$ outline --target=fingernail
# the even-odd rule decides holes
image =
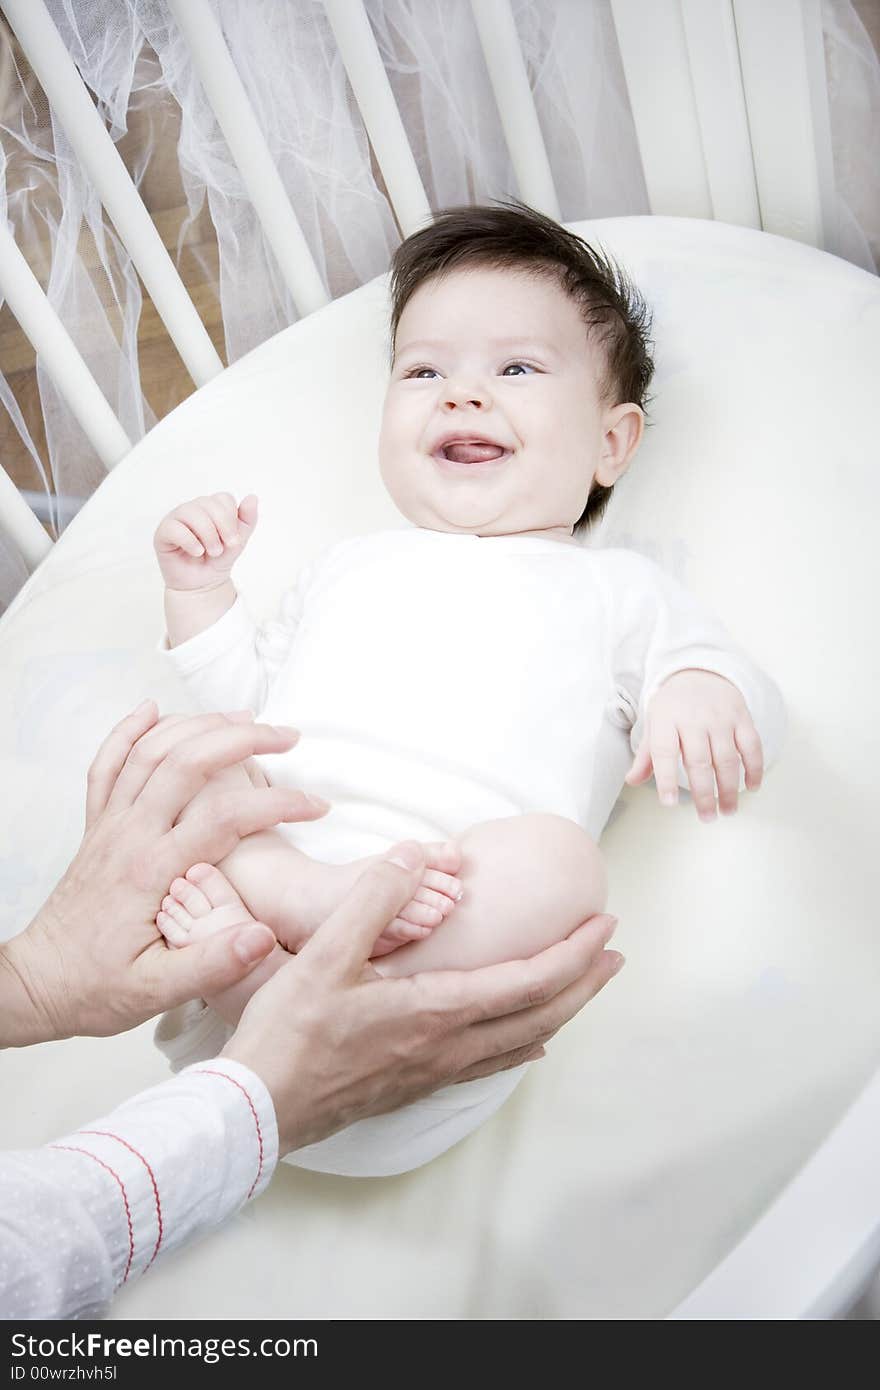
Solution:
[[[132,712],[133,715],[139,715],[146,712],[147,708],[153,705],[154,701],[151,699],[146,699],[137,706]]]
[[[618,924],[618,918],[609,915],[607,918],[608,926],[608,930],[606,940],[610,940],[614,933]]]
[[[678,804],[678,796],[677,792],[666,791],[661,796],[661,803],[668,806],[672,806]]]
[[[245,964],[251,964],[263,958],[268,954],[267,945],[271,946],[268,940],[267,933],[268,928],[253,924],[242,930],[235,939],[233,949],[238,958]]]
[[[294,738],[298,739],[301,731],[291,726],[276,725],[271,727],[281,736],[287,738]]]
[[[393,851],[386,856],[387,860],[407,870],[413,870],[421,866],[423,862],[423,856],[420,846],[414,842],[405,842],[394,847]]]
[[[620,952],[609,952],[608,954],[614,958],[611,964],[611,968],[612,974],[617,974],[621,969],[625,963],[625,958]]]
[[[304,794],[306,802],[314,808],[322,812],[326,812],[330,809],[331,803],[318,795],[312,794]]]

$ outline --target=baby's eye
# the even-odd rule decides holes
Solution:
[[[430,379],[431,375],[438,375],[435,369],[423,366],[409,369],[405,374],[405,379]]]
[[[503,369],[502,375],[506,375],[514,373],[518,375],[522,373],[535,372],[537,369],[530,364],[523,362],[512,362]]]

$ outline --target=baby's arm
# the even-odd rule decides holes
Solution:
[[[786,729],[785,706],[776,684],[734,641],[722,623],[685,588],[644,556],[621,550],[597,552],[601,578],[607,585],[615,682],[618,699],[631,718],[630,740],[635,759],[626,779],[631,785],[645,781],[653,770],[661,802],[675,804],[678,785],[691,790],[697,812],[705,821],[715,817],[715,781],[722,813],[731,813],[737,809],[737,793],[759,788],[764,770],[778,757]]]
[[[237,508],[231,493],[220,493],[194,499],[177,507],[162,520],[154,536],[154,547],[165,584],[165,612],[169,648],[173,648],[213,626],[235,603],[236,591],[230,577],[231,569],[252,535],[257,523],[257,497],[249,494]]]

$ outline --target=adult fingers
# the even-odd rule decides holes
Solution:
[[[195,863],[204,862],[216,864],[234,850],[239,841],[246,836],[282,823],[313,821],[326,814],[330,804],[320,798],[293,789],[265,787],[248,789],[231,794],[226,790],[218,791],[216,797],[207,794],[184,820],[173,826],[150,850],[150,880],[167,884]]]
[[[178,741],[151,772],[137,799],[137,809],[146,824],[154,830],[168,830],[193,798],[217,771],[240,762],[257,753],[279,753],[292,747],[299,737],[297,731],[280,726],[222,721],[221,725]]]
[[[110,811],[123,810],[132,804],[156,769],[173,748],[187,740],[215,729],[222,729],[234,724],[253,724],[253,715],[248,711],[237,711],[230,714],[215,712],[189,716],[185,715],[165,716],[131,747],[110,794],[107,804]]]
[[[150,991],[158,1012],[199,997],[211,996],[245,978],[256,965],[278,947],[277,939],[269,927],[260,923],[250,923],[245,926],[232,927],[190,944],[180,950],[169,949],[158,942],[149,960],[154,975]]]
[[[468,1031],[467,1046],[463,1061],[465,1067],[519,1048],[543,1045],[587,1003],[596,996],[624,965],[624,958],[619,952],[603,950],[595,957],[584,975],[543,1003],[521,1011],[507,1018],[476,1024]]]
[[[617,919],[607,914],[600,914],[586,921],[566,938],[528,959],[506,962],[469,971],[441,971],[415,976],[425,997],[435,1009],[450,1015],[463,1025],[500,1019],[516,1012],[543,1005],[583,978],[613,933]]]
[[[424,871],[425,860],[421,847],[414,842],[406,842],[392,847],[383,860],[369,866],[340,905],[312,936],[297,957],[302,961],[308,960],[318,969],[330,972],[337,978],[358,978],[372,953],[375,943],[413,894]]]
[[[137,741],[154,725],[158,717],[158,708],[153,700],[147,700],[116,724],[101,744],[88,770],[85,825],[87,830],[100,813],[105,809],[120,772]]]
[[[499,1056],[487,1058],[467,1068],[460,1074],[451,1079],[453,1085],[494,1074],[499,1071],[511,1069],[532,1061],[538,1060],[545,1055],[545,1048],[540,1045],[527,1044]]]

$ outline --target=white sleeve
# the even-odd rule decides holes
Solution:
[[[308,583],[308,570],[297,583],[283,595],[277,617],[259,628],[240,595],[229,610],[210,627],[172,649],[167,647],[167,635],[163,636],[159,649],[190,688],[201,707],[206,710],[250,709],[256,716],[265,706],[270,686],[292,647],[301,615]]]
[[[686,588],[651,561],[635,552],[611,550],[599,553],[601,578],[607,587],[607,602],[610,614],[613,676],[617,709],[629,726],[631,751],[636,752],[642,739],[646,712],[654,693],[666,678],[681,669],[696,668],[714,672],[728,679],[740,690],[762,742],[765,769],[777,759],[785,736],[787,723],[784,702],[777,686],[732,639],[724,626]],[[679,782],[686,790],[690,785],[680,759]],[[744,769],[740,769],[740,790],[744,790]]]
[[[214,1058],[130,1099],[109,1115],[39,1150],[6,1152],[0,1158],[0,1317],[26,1320],[94,1317],[103,1312],[117,1288],[144,1273],[162,1254],[218,1226],[266,1187],[279,1159],[274,1107],[264,1084],[247,1068],[228,1059]]]

